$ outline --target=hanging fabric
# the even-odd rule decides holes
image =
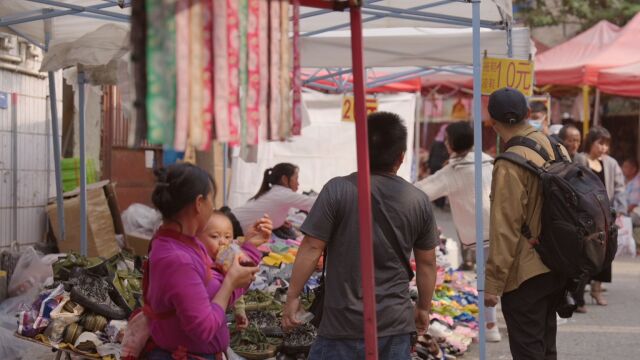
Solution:
[[[213,5],[214,0],[203,0],[203,61],[203,72],[202,76],[203,84],[202,134],[202,141],[199,150],[204,151],[208,151],[211,146],[213,135],[213,125],[214,121],[213,106],[214,97],[213,81],[214,77],[213,70]]]
[[[239,63],[240,59],[239,38],[239,26],[238,5],[237,0],[226,0],[227,10],[227,44],[228,72],[229,79],[227,91],[228,91],[228,109],[230,136],[230,143],[238,144],[239,138],[240,112],[239,93]]]
[[[280,86],[281,78],[280,74],[281,66],[280,60],[281,48],[281,35],[280,31],[281,19],[280,12],[281,8],[279,0],[269,0],[270,6],[269,28],[270,39],[269,44],[270,48],[269,83],[270,81],[269,97],[269,121],[268,136],[270,140],[279,140],[279,127],[281,112],[281,99]]]
[[[289,0],[280,2],[281,7],[280,14],[280,19],[281,23],[280,28],[280,83],[279,88],[281,101],[280,102],[280,110],[279,139],[282,140],[290,138],[291,134],[292,121],[291,116],[291,87],[290,56],[289,23],[290,25],[289,14]]]
[[[259,141],[267,140],[268,120],[268,113],[267,106],[268,102],[269,82],[269,28],[268,24],[269,14],[269,2],[261,0],[259,3],[258,37],[259,35],[259,76],[260,80],[259,91],[259,114],[258,135]]]
[[[293,69],[292,84],[293,90],[292,113],[292,124],[291,131],[292,135],[300,135],[302,126],[302,109],[301,104],[302,90],[301,75],[300,52],[300,47],[299,43],[300,39],[300,0],[293,0]]]
[[[189,128],[189,122],[190,112],[189,108],[190,78],[189,62],[190,56],[190,0],[177,0],[176,9],[176,71],[177,90],[176,113],[176,125],[174,147],[175,151],[184,152],[186,148]]]
[[[247,113],[248,77],[248,44],[247,40],[248,32],[248,0],[238,0],[239,45],[239,74],[240,114],[239,143],[241,147],[245,147],[247,144]]]
[[[248,31],[247,36],[248,64],[247,108],[246,113],[247,121],[246,142],[250,145],[257,145],[259,140],[258,136],[260,121],[260,95],[261,83],[260,52],[260,4],[263,0],[249,0],[248,5]]]
[[[176,61],[175,57],[176,47],[175,10],[176,0],[146,0],[148,18],[147,31],[147,93],[146,102],[148,118],[148,141],[153,144],[161,144],[167,147],[174,147],[176,92]]]
[[[203,46],[204,42],[203,27],[203,0],[191,0],[190,19],[191,50],[190,65],[190,105],[189,107],[190,119],[189,135],[190,145],[199,148],[203,141],[203,110],[204,106],[203,75],[204,64],[203,63]]]
[[[227,52],[227,10],[226,1],[222,0],[213,0],[213,4],[214,10],[213,14],[214,38],[214,91],[215,95],[214,102],[214,107],[216,116],[215,127],[215,140],[226,143],[231,140],[231,136],[229,116],[229,90],[228,88],[229,80]]]

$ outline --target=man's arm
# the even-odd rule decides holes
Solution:
[[[492,302],[487,306],[491,306],[493,302],[497,301],[497,297],[502,295],[517,252],[518,245],[521,235],[522,225],[525,221],[524,207],[528,200],[528,195],[522,181],[518,176],[516,165],[502,161],[495,165],[492,186],[492,197],[490,216],[490,244],[485,276],[485,292]]]
[[[426,193],[430,201],[435,200],[444,196],[448,196],[448,185],[447,185],[450,181],[451,172],[446,167],[420,181],[415,183],[414,185],[421,190]]]
[[[429,321],[429,315],[433,293],[434,293],[437,273],[436,266],[436,260],[435,249],[427,250],[414,249],[416,264],[416,281],[418,289],[418,300],[416,304],[416,325],[419,335],[423,334],[428,329]]]
[[[312,274],[326,246],[326,242],[309,236],[305,236],[298,251],[293,268],[288,290],[287,295],[287,300],[284,308],[282,324],[285,329],[291,329],[301,324],[296,315],[300,309],[300,302],[299,297],[306,283]]]

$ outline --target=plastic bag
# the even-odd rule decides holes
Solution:
[[[122,220],[126,233],[136,233],[151,238],[161,223],[162,219],[160,214],[157,210],[142,204],[136,203],[128,207],[121,215]]]
[[[149,322],[145,314],[141,311],[131,317],[126,328],[122,342],[121,358],[126,358],[137,359],[142,352],[150,336]]]
[[[22,294],[34,287],[40,289],[44,285],[48,278],[53,277],[53,271],[51,265],[43,261],[41,256],[36,251],[33,247],[29,247],[24,250],[19,259],[14,272],[10,280],[8,291],[10,297]]]
[[[64,331],[67,325],[79,321],[80,317],[84,311],[84,308],[80,305],[71,303],[74,305],[71,312],[64,310],[65,305],[70,302],[68,294],[63,301],[51,312],[51,322],[44,333],[46,334],[52,342],[56,343],[62,341]]]
[[[618,227],[618,248],[616,253],[616,257],[623,256],[627,256],[636,257],[636,245],[635,241],[633,237],[633,227],[631,218],[627,216],[619,216],[616,220],[616,224]]]

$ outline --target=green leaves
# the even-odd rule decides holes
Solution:
[[[516,18],[531,27],[540,27],[567,24],[578,24],[584,30],[592,26],[602,20],[607,20],[620,26],[624,25],[638,12],[640,12],[640,3],[636,0],[525,0],[514,0],[514,7],[516,10]]]

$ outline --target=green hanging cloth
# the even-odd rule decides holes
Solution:
[[[161,144],[166,148],[174,148],[174,142],[176,103],[176,31],[175,16],[176,0],[146,0],[147,11],[148,15],[146,52],[147,68],[147,90],[146,103],[148,118],[148,127],[147,140],[153,144]]]

